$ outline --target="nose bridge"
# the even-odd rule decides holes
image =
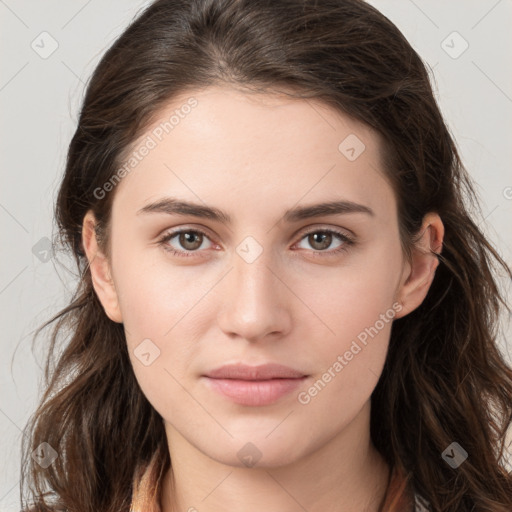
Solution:
[[[276,278],[274,274],[270,269],[276,266],[273,261],[271,249],[264,247],[252,237],[247,237],[236,249],[237,253],[233,260],[234,270],[233,277],[237,301],[239,301],[246,307],[253,308],[258,306],[265,307],[271,307],[270,302],[277,298],[276,282]]]
[[[237,255],[234,259],[234,278],[236,282],[237,293],[245,294],[248,293],[250,297],[258,298],[257,296],[263,293],[264,297],[275,288],[276,280],[274,273],[270,269],[276,265],[272,261],[271,250],[265,250],[254,257],[255,248],[250,248],[249,252],[241,255],[239,250],[237,250]]]
[[[233,254],[233,269],[227,282],[228,290],[224,290],[228,298],[224,302],[224,307],[219,318],[222,329],[226,332],[235,333],[248,339],[256,339],[272,332],[281,332],[289,327],[289,314],[283,302],[282,285],[275,274],[280,275],[270,249],[266,250],[261,244],[251,237],[247,237],[236,249],[237,254]]]

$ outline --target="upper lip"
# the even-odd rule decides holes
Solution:
[[[224,365],[208,372],[204,375],[211,378],[224,379],[255,380],[267,380],[277,378],[301,378],[307,376],[302,372],[283,365],[272,363],[257,366],[253,366],[242,364],[232,364]]]

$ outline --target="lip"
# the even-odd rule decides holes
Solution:
[[[284,379],[292,379],[304,377],[307,374],[286,366],[274,363],[269,363],[256,366],[252,366],[243,364],[227,364],[206,373],[205,376],[212,378],[219,379],[258,380],[265,380],[281,378]]]
[[[258,366],[241,365],[225,365],[209,372],[202,376],[211,388],[238,404],[252,406],[259,406],[268,405],[277,401],[301,385],[308,376],[301,372],[292,368],[272,363]]]

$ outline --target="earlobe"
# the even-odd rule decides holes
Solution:
[[[437,255],[441,253],[444,234],[444,226],[438,214],[436,213],[429,213],[424,217],[420,233],[421,235],[412,250],[411,262],[407,266],[407,270],[402,277],[402,283],[398,292],[398,300],[404,306],[396,318],[405,316],[420,306],[426,296],[435,276],[435,272],[439,264],[439,260]]]
[[[88,211],[84,218],[82,229],[82,242],[89,264],[89,268],[94,289],[108,317],[113,321],[118,323],[122,323],[122,317],[119,305],[118,297],[111,274],[109,261],[106,255],[100,250],[95,230],[96,220],[92,212]]]

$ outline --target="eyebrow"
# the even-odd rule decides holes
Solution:
[[[146,205],[137,211],[137,215],[151,213],[163,213],[171,215],[175,214],[180,215],[188,215],[213,220],[225,224],[230,224],[232,221],[231,216],[222,210],[217,208],[177,199],[170,197],[165,197]],[[364,213],[372,216],[376,216],[374,212],[370,207],[347,200],[340,200],[305,206],[295,207],[286,211],[283,217],[284,221],[290,223],[297,222],[306,219],[322,216],[356,213]]]

